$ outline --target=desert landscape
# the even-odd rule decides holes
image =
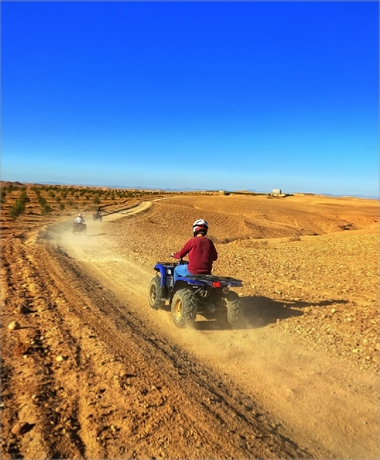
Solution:
[[[183,193],[15,183],[1,183],[2,290],[1,309],[1,458],[103,459],[140,458],[248,459],[293,458],[377,459],[379,455],[378,361],[379,356],[378,301],[378,230],[379,206],[377,200],[304,194],[281,197],[240,193],[194,192]],[[243,287],[236,289],[243,309],[239,323],[231,328],[198,315],[194,327],[179,330],[172,321],[169,307],[155,311],[148,304],[148,289],[156,261],[166,261],[191,237],[192,222],[202,217],[210,224],[209,235],[219,252],[213,273],[242,279]],[[73,234],[71,222],[82,211],[88,227],[85,234]],[[102,222],[91,218],[99,205],[102,211]]]

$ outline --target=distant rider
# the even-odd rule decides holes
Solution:
[[[85,222],[83,218],[82,213],[79,213],[75,220],[75,223],[80,224],[84,224]]]
[[[212,241],[208,238],[206,236],[208,229],[208,223],[203,219],[197,219],[193,225],[193,233],[194,237],[187,241],[182,249],[171,256],[177,259],[181,259],[188,254],[189,262],[188,264],[181,264],[176,266],[174,272],[174,284],[179,276],[183,276],[201,274],[211,274],[213,262],[217,259],[217,251]]]

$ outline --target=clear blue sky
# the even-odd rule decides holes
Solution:
[[[2,1],[2,180],[75,184],[177,188],[269,191],[280,187],[285,193],[304,192],[375,196],[379,193],[378,42],[379,6],[376,2],[8,2]]]

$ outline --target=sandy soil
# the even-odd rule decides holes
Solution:
[[[39,219],[35,216],[23,216],[15,222],[2,222],[2,307],[1,311],[2,371],[2,429],[1,458],[342,458],[373,459],[379,457],[378,364],[379,339],[377,294],[378,232],[378,203],[372,200],[303,196],[272,199],[262,196],[180,196],[147,202],[104,217],[103,222],[87,221],[87,234],[72,234],[69,217]],[[178,329],[171,320],[169,309],[151,310],[146,297],[156,260],[169,260],[169,254],[180,248],[191,235],[191,222],[201,217],[209,221],[211,235],[219,254],[213,273],[241,278],[245,286],[238,289],[244,314],[238,326],[230,329],[198,315],[194,329]],[[17,321],[16,330],[7,326]]]

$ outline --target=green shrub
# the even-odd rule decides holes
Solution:
[[[31,201],[30,200],[28,196],[25,189],[23,189],[21,193],[19,198],[16,201],[14,205],[11,209],[10,211],[10,215],[12,219],[16,219],[19,215],[24,213],[25,211],[26,203]]]
[[[42,207],[41,211],[42,215],[46,215],[50,213],[51,213],[52,209],[50,205],[46,203],[42,206]]]
[[[6,198],[7,193],[5,189],[3,189],[5,188],[1,189],[0,198],[0,203],[4,203]]]
[[[46,205],[47,203],[45,198],[44,198],[40,195],[38,195],[38,201],[41,206],[42,207]]]
[[[14,206],[11,208],[10,213],[11,218],[14,220],[21,214],[25,212],[25,205],[24,205],[17,200]]]

